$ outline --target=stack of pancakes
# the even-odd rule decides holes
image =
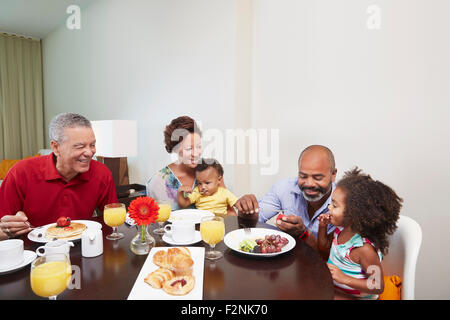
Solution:
[[[46,238],[51,239],[55,239],[53,238],[60,239],[70,240],[72,239],[79,238],[83,231],[87,228],[85,224],[81,223],[73,222],[71,222],[69,226],[63,227],[58,227],[56,224],[49,227],[46,231]]]

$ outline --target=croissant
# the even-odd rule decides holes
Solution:
[[[153,263],[158,266],[162,268],[166,268],[166,269],[170,268],[170,264],[168,259],[168,255],[166,251],[162,250],[155,253],[155,255],[153,257]]]
[[[192,274],[194,261],[188,248],[183,247],[178,247],[174,248],[171,248],[166,251],[165,250],[161,250],[155,253],[153,257],[153,263],[161,268],[154,271],[147,276],[144,281],[154,288],[159,289],[161,288],[168,293],[174,295],[182,295],[186,294],[192,290],[195,283],[195,279]]]
[[[179,254],[172,257],[171,256],[170,263],[170,270],[174,271],[174,272],[176,276],[187,275],[192,275],[193,267],[194,262],[190,256],[187,256],[183,254]]]
[[[163,286],[163,290],[168,293],[172,295],[185,295],[191,291],[194,287],[195,283],[195,278],[192,276],[179,276],[181,277],[176,277],[171,279],[171,280],[165,282]]]
[[[153,263],[160,267],[169,269],[176,263],[178,266],[180,260],[183,261],[192,261],[192,265],[193,263],[189,249],[182,247],[176,248],[170,248],[167,252],[163,250],[157,252],[153,257]]]
[[[165,282],[172,279],[174,277],[174,273],[170,270],[162,268],[160,268],[155,271],[149,274],[144,280],[144,281],[154,288],[158,289],[162,288]]]
[[[182,254],[190,257],[191,255],[191,254],[188,248],[184,247],[174,247],[176,248],[172,248],[168,249],[168,253],[169,257],[175,255]]]

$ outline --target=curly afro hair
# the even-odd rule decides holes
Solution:
[[[403,200],[388,186],[379,181],[373,180],[369,175],[363,174],[357,167],[352,170],[345,173],[344,177],[338,182],[336,188],[340,188],[346,194],[345,201],[345,209],[344,220],[345,224],[350,226],[354,232],[358,233],[363,237],[367,238],[374,243],[375,247],[379,249],[383,255],[387,254],[389,245],[388,236],[393,234],[397,227],[396,223],[398,219]]]
[[[194,119],[188,116],[181,116],[177,118],[172,120],[170,124],[166,126],[164,133],[165,148],[168,153],[172,153],[175,146],[183,140],[185,136],[186,136],[190,133],[198,133],[201,137],[201,132]]]

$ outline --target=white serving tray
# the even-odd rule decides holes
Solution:
[[[156,289],[152,287],[144,281],[148,274],[158,269],[159,267],[153,263],[153,257],[155,253],[161,250],[167,250],[174,247],[153,247],[151,250],[140,272],[128,297],[128,300],[203,300],[203,275],[204,271],[205,247],[187,247],[191,253],[191,256],[194,262],[193,275],[195,278],[195,284],[193,290],[184,296],[177,296],[168,294],[162,289]]]

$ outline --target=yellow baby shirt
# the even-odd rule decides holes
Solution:
[[[223,216],[227,214],[227,208],[228,204],[231,208],[235,204],[238,199],[235,195],[225,188],[219,187],[216,193],[210,196],[205,196],[201,195],[197,186],[189,196],[189,199],[191,203],[195,204],[196,208],[202,210],[207,210],[219,215]]]

